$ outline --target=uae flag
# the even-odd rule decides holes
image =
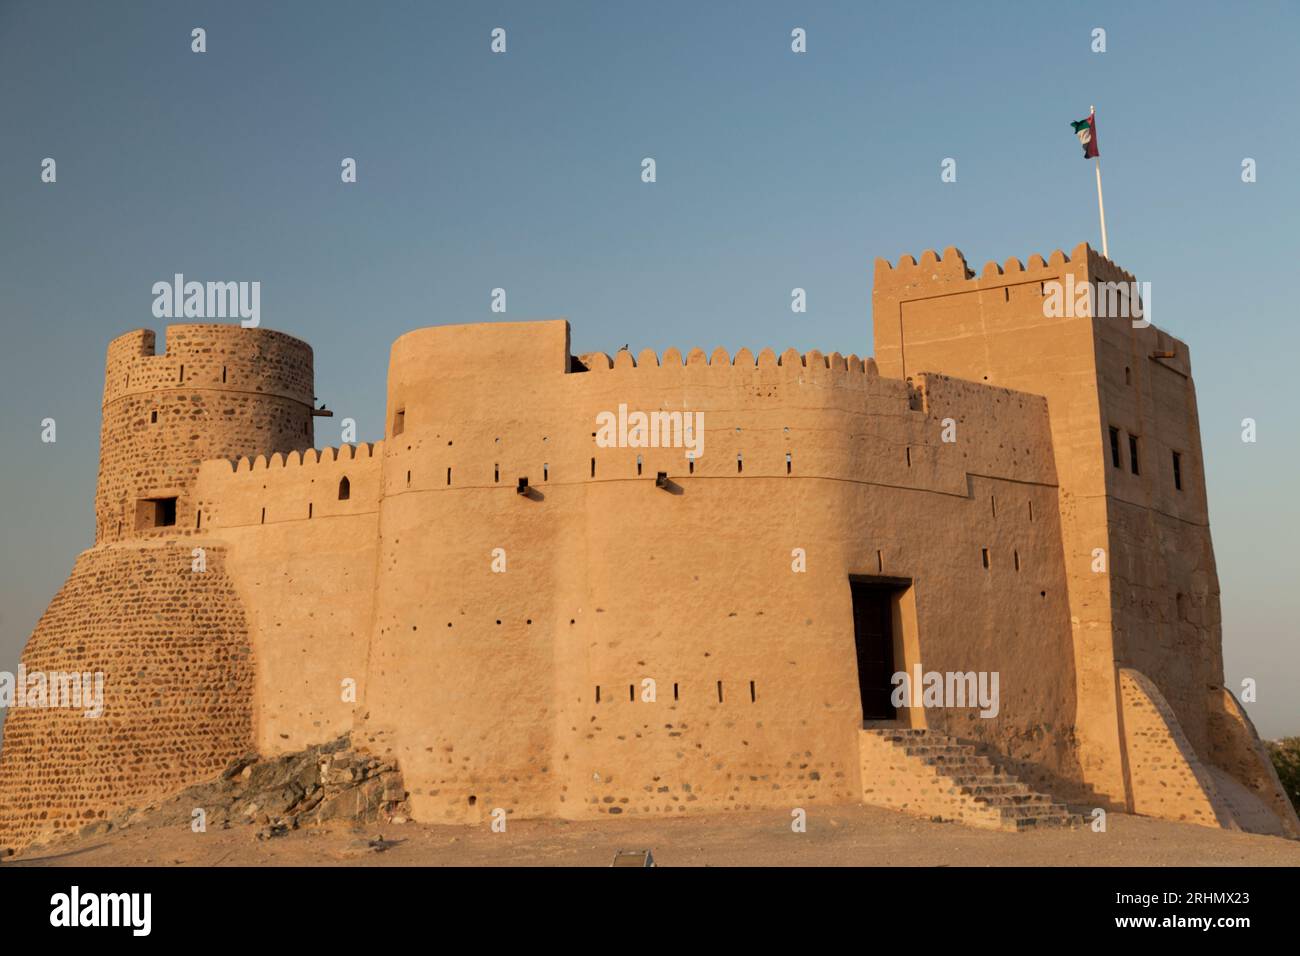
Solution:
[[[1071,124],[1083,147],[1084,158],[1099,157],[1095,119],[1095,113],[1084,119]]]

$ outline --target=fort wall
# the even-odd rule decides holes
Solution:
[[[1120,464],[1105,467],[1113,619],[1115,623],[1117,661],[1140,671],[1157,685],[1196,752],[1208,759],[1211,754],[1209,717],[1204,691],[1223,685],[1219,588],[1210,532],[1197,406],[1188,346],[1155,326],[1136,328],[1124,319],[1099,319],[1094,322],[1102,421],[1107,434],[1112,427],[1121,435]],[[1134,277],[1088,248],[1086,265],[1094,282],[1132,282]]]
[[[378,545],[378,502],[381,479],[380,447],[366,444],[237,460],[207,461],[201,466],[194,495],[210,532],[227,544],[231,579],[246,611],[251,644],[257,661],[254,737],[258,751],[264,754],[291,752],[349,732],[364,678],[366,649],[372,620]]]
[[[703,353],[580,358],[588,372],[569,371],[565,322],[433,328],[403,336],[393,348],[380,527],[382,555],[365,723],[396,742],[416,813],[431,819],[477,820],[498,805],[524,815],[659,812],[843,801],[860,795],[857,690],[849,575],[911,578],[925,669],[1004,670],[1004,715],[985,721],[969,708],[928,718],[964,735],[1014,741],[1012,750],[1052,778],[1079,780],[1069,727],[1073,704],[1067,644],[1043,638],[1044,619],[1068,634],[1049,424],[1042,399],[932,375],[909,385],[880,378],[866,363],[837,356]],[[705,454],[692,464],[680,448],[601,448],[595,441],[597,414],[619,407],[705,412]],[[945,418],[971,434],[966,444],[941,441]],[[795,547],[807,553],[807,572],[792,572]],[[506,573],[491,570],[497,547],[506,555]],[[533,494],[516,494],[517,478],[527,476]],[[646,678],[655,681],[655,702],[644,701]],[[669,489],[655,487],[658,471],[669,474]]]

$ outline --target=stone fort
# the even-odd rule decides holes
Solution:
[[[383,440],[315,450],[313,350],[277,331],[228,325],[169,325],[162,354],[151,330],[132,331],[108,343],[93,547],[81,554],[23,651],[26,670],[105,673],[104,715],[48,706],[10,709],[0,759],[0,845],[21,846],[67,833],[215,776],[242,753],[287,754],[342,736],[399,764],[413,818],[432,823],[481,823],[498,807],[517,818],[778,809],[861,802],[982,826],[1016,828],[1063,821],[1097,808],[1296,837],[1300,827],[1251,722],[1223,679],[1219,596],[1188,347],[1156,327],[1090,316],[1045,317],[1048,283],[1132,282],[1133,277],[1083,244],[1073,251],[971,270],[957,249],[875,263],[873,359],[809,351],[572,354],[564,320],[418,328],[392,345]],[[673,447],[611,447],[597,440],[597,418],[618,408],[702,414],[708,443],[697,458]],[[1000,701],[992,715],[972,699],[932,706],[891,693],[895,673],[997,674]]]

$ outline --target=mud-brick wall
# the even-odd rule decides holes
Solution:
[[[182,543],[152,543],[138,547],[102,547],[84,552],[38,624],[21,657],[29,679],[34,671],[103,672],[103,716],[85,717],[84,708],[12,707],[8,712],[0,761],[0,846],[19,847],[76,829],[219,773],[232,757],[251,749],[253,668],[243,610],[225,570],[225,550],[208,545],[204,550],[205,571],[194,571],[194,538]]]
[[[499,808],[512,816],[586,817],[846,803],[861,799],[858,689],[850,575],[898,576],[915,582],[911,650],[897,663],[941,670],[998,670],[1007,703],[999,717],[962,730],[1013,746],[1016,760],[1045,765],[1056,778],[1079,776],[1070,745],[1075,685],[1047,404],[1040,398],[938,376],[917,376],[919,385],[879,377],[870,362],[834,354],[681,352],[581,356],[582,373],[569,363],[565,322],[446,327],[409,333],[394,345],[390,370],[374,620],[359,738],[398,756],[416,819],[475,823]],[[696,462],[679,447],[605,447],[596,440],[599,414],[630,409],[704,413],[707,448]],[[943,442],[943,419],[957,421],[962,442]],[[792,568],[795,547],[807,554],[806,571]],[[294,471],[257,466],[250,475]]]

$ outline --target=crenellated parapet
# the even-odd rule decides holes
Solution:
[[[733,357],[726,349],[719,347],[710,355],[700,348],[690,349],[685,356],[677,348],[667,348],[661,358],[653,349],[643,349],[635,359],[630,351],[620,351],[612,358],[604,352],[585,353],[577,357],[587,371],[620,371],[630,369],[670,369],[699,367],[744,369],[781,367],[791,371],[797,368],[824,369],[839,372],[879,375],[875,363],[871,358],[860,358],[854,354],[845,356],[836,351],[827,355],[815,349],[803,354],[792,348],[779,354],[769,347],[761,350],[757,357],[747,348],[741,348]]]
[[[974,281],[993,279],[1000,276],[1014,278],[1022,274],[1047,272],[1061,274],[1070,266],[1076,269],[1084,265],[1094,268],[1107,268],[1118,274],[1123,272],[1109,260],[1097,253],[1086,243],[1080,243],[1070,254],[1058,248],[1045,257],[1037,253],[1031,254],[1023,263],[1018,257],[1010,257],[1001,264],[993,260],[986,262],[978,274],[970,268],[963,254],[954,247],[948,247],[940,254],[931,249],[923,252],[919,261],[911,255],[902,255],[896,265],[881,256],[875,260],[875,292],[889,297],[910,298],[913,292]]]
[[[200,468],[194,496],[205,529],[216,532],[226,528],[272,525],[290,521],[303,521],[375,512],[378,506],[382,471],[382,442],[288,452],[203,462]]]
[[[310,405],[313,398],[313,355],[310,344],[278,331],[227,324],[180,324],[167,326],[165,352],[156,353],[156,332],[141,328],[113,339],[108,348],[103,398],[105,406],[124,397],[180,388],[200,388],[271,395]]]
[[[335,464],[372,459],[377,453],[382,454],[382,442],[368,443],[348,444],[320,449],[306,449],[283,454],[276,452],[269,456],[263,455],[224,460],[235,474],[248,473],[263,470],[289,469],[286,474],[292,475],[291,469],[316,465],[328,466]]]

